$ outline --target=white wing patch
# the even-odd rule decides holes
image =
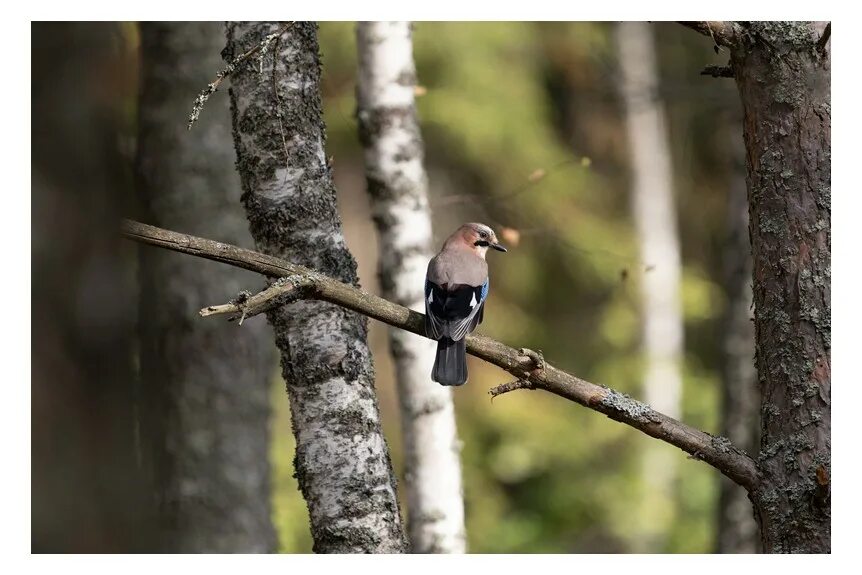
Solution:
[[[428,296],[427,301],[429,304],[433,302],[433,291],[432,289]]]
[[[471,309],[475,308],[477,301],[475,295],[475,290],[472,294],[472,296],[471,301],[469,305]]]

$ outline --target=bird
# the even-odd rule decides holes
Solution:
[[[495,232],[488,226],[480,223],[465,223],[447,238],[439,253],[430,260],[427,270],[424,293],[425,299],[425,336],[438,341],[436,355],[431,376],[433,381],[445,386],[459,386],[465,384],[468,377],[466,361],[466,335],[474,330],[483,320],[485,302],[489,292],[489,279],[486,255],[488,248],[503,252],[508,250],[498,242]]]

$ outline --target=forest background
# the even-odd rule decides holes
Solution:
[[[512,249],[490,263],[494,287],[480,332],[513,345],[540,349],[561,368],[636,397],[643,397],[639,285],[655,268],[640,260],[631,206],[632,174],[613,23],[416,23],[413,49],[418,77],[417,104],[425,146],[435,245],[463,221],[481,221],[494,227]],[[454,392],[462,454],[468,545],[471,552],[626,552],[642,549],[643,532],[661,526],[656,551],[699,553],[719,549],[721,476],[712,468],[609,419],[548,394],[521,392],[490,400],[487,389],[512,378],[492,366],[470,358],[470,383]],[[716,435],[724,433],[723,390],[728,380],[727,329],[740,289],[732,270],[746,259],[736,248],[745,175],[739,96],[732,80],[699,75],[705,64],[726,64],[709,41],[673,23],[653,23],[659,90],[638,95],[646,102],[659,102],[665,111],[682,268],[679,297],[685,324],[680,420]],[[75,135],[78,107],[54,108],[56,146],[77,142],[82,153],[107,147],[114,154],[102,173],[86,177],[111,184],[111,201],[71,186],[65,198],[51,191],[34,167],[34,223],[60,220],[135,212],[134,172],[140,38],[136,24],[47,24],[42,44],[34,45],[34,83],[73,81],[88,112],[117,137],[97,142]],[[354,23],[320,24],[324,116],[347,245],[357,259],[362,287],[378,294],[376,248],[355,117],[356,57]],[[61,501],[111,500],[87,485],[86,458],[69,462],[66,478],[47,477],[55,462],[39,456],[56,448],[39,442],[61,430],[85,453],[109,452],[112,435],[99,425],[123,425],[124,415],[87,418],[93,407],[73,386],[60,398],[36,368],[33,391],[34,419],[52,422],[47,429],[34,428],[34,491],[45,494],[41,503],[34,500],[34,542],[62,539],[38,514]],[[123,345],[115,333],[131,334],[137,312],[135,280],[136,246],[126,245],[118,252],[129,267],[107,272],[99,259],[74,263],[78,273],[68,291],[70,309],[99,307],[102,312],[85,327],[92,345]],[[273,514],[280,552],[309,552],[312,545],[305,506],[293,475],[293,445],[284,386],[272,352],[269,426]],[[369,323],[383,426],[398,477],[403,473],[398,404],[384,325]],[[642,472],[641,455],[647,448],[664,450],[678,468],[670,498],[651,499]],[[74,245],[35,272],[74,262]],[[48,353],[42,358],[44,373],[57,373],[62,359]],[[113,534],[93,529],[101,540],[81,545],[110,548]],[[34,225],[34,255],[50,242]],[[118,276],[128,288],[123,298],[112,295]],[[120,390],[97,391],[109,407]],[[97,505],[87,521],[103,522]],[[745,425],[756,427],[756,405]],[[248,322],[266,324],[261,316]]]

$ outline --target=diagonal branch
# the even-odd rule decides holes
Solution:
[[[739,37],[738,25],[733,22],[717,21],[680,21],[679,23],[704,35],[712,38],[716,46],[723,46],[728,48],[732,48],[737,44]]]
[[[820,38],[817,43],[817,48],[820,53],[825,52],[826,46],[830,38],[831,34],[831,22],[827,23],[823,32]]]
[[[193,103],[193,107],[188,119],[187,129],[190,130],[199,117],[207,101],[218,89],[221,83],[234,72],[239,65],[247,60],[252,56],[260,52],[261,65],[262,67],[262,60],[272,42],[278,40],[290,26],[293,22],[288,22],[281,27],[275,32],[265,37],[262,41],[234,59],[223,69],[217,73],[215,80],[202,90]]]
[[[754,460],[723,437],[717,437],[687,425],[654,410],[647,405],[609,388],[591,383],[545,363],[540,355],[525,349],[518,350],[484,336],[468,336],[467,349],[469,353],[501,368],[525,382],[510,389],[530,387],[547,391],[580,404],[681,449],[694,458],[705,461],[737,483],[751,491],[759,484],[759,473]],[[273,294],[273,286],[246,301],[258,298],[262,304],[254,309],[243,309],[239,303],[227,313],[245,313],[246,317],[254,310],[264,311],[273,305],[280,305],[279,297],[316,299],[329,302],[424,337],[424,315],[284,260],[224,243],[170,231],[126,219],[122,225],[122,234],[131,240],[232,265],[273,277],[287,279],[282,285],[283,291]]]

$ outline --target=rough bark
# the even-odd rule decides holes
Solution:
[[[359,135],[365,150],[366,177],[379,244],[379,275],[383,297],[418,312],[424,309],[423,289],[426,267],[433,254],[431,249],[432,235],[426,176],[423,165],[423,147],[415,106],[416,73],[412,53],[411,27],[409,22],[364,22],[357,25],[358,76],[357,92]],[[435,356],[435,342],[393,327],[389,330],[390,348],[394,360],[401,411],[409,536],[413,553],[463,553],[465,549],[464,515],[459,450],[451,389],[431,382],[430,372]]]
[[[727,143],[730,158],[726,236],[723,253],[723,281],[728,300],[722,320],[722,433],[745,452],[754,453],[758,452],[759,400],[754,353],[753,295],[751,287],[752,263],[748,229],[748,207],[745,177],[745,151],[743,143],[734,128],[733,137]],[[717,551],[723,553],[755,553],[761,549],[757,525],[753,515],[752,504],[745,490],[726,478],[722,478],[720,488]]]
[[[516,389],[542,389],[598,412],[681,449],[696,459],[704,461],[750,491],[756,488],[759,478],[755,462],[746,454],[733,446],[726,438],[714,436],[686,425],[655,410],[649,406],[615,390],[589,382],[547,364],[539,354],[526,349],[517,350],[487,337],[472,335],[467,338],[467,352],[518,377],[517,383],[498,386],[490,391],[492,397]],[[242,301],[201,309],[201,316],[230,313],[245,317],[271,309],[291,301],[314,300],[330,302],[418,335],[424,335],[424,315],[287,261],[219,242],[170,231],[131,221],[125,221],[122,233],[131,240],[251,270],[272,277],[285,278],[248,300],[256,302],[251,310]]]
[[[681,363],[683,352],[683,322],[680,298],[681,260],[673,192],[671,160],[663,103],[659,95],[654,40],[650,24],[643,22],[627,22],[616,25],[616,35],[621,71],[621,83],[632,169],[632,206],[641,260],[645,267],[640,286],[642,325],[642,346],[645,371],[643,383],[646,402],[672,417],[678,417],[681,411],[682,380]],[[673,499],[677,457],[659,445],[651,445],[643,452],[642,477],[646,490],[640,521],[645,549],[661,550],[665,533],[673,519]]]
[[[761,396],[761,450],[759,464],[764,478],[753,496],[766,552],[830,552],[831,459],[830,454],[831,402],[831,227],[831,127],[830,62],[828,52],[817,47],[820,35],[811,22],[753,22],[742,28],[732,55],[732,63],[744,110],[744,135],[747,152],[750,231],[754,265],[753,286],[755,307],[756,359]]]
[[[277,543],[270,517],[270,470],[268,458],[269,386],[273,353],[271,333],[264,321],[250,322],[247,330],[227,330],[198,321],[196,301],[233,295],[260,280],[250,273],[166,252],[141,249],[140,364],[156,473],[161,523],[161,551],[190,553],[275,552]],[[141,54],[137,183],[141,201],[153,222],[206,235],[216,235],[239,245],[252,244],[240,201],[240,181],[233,164],[234,155],[227,98],[216,98],[209,104],[207,117],[190,132],[185,128],[189,102],[221,64],[220,52],[225,42],[222,23],[166,23],[148,22],[140,24]]]
[[[392,466],[380,423],[371,356],[367,343],[367,320],[362,316],[324,301],[300,301],[270,312],[267,316],[274,328],[291,408],[293,430],[296,440],[295,470],[299,485],[308,506],[315,552],[399,552],[405,549]],[[245,207],[258,250],[311,268],[354,286],[358,285],[356,263],[345,245],[330,168],[325,158],[325,137],[320,98],[320,68],[316,25],[296,22],[265,52],[240,64],[231,77],[233,131]],[[224,60],[228,62],[280,28],[278,23],[229,23]]]
[[[149,473],[141,456],[137,403],[137,385],[133,359],[136,293],[134,252],[115,240],[119,218],[132,210],[131,164],[118,145],[128,137],[118,102],[133,96],[132,79],[123,73],[133,62],[118,25],[111,23],[32,23],[32,341],[32,453],[31,552],[38,553],[138,553],[154,549],[155,521],[151,511]]]

